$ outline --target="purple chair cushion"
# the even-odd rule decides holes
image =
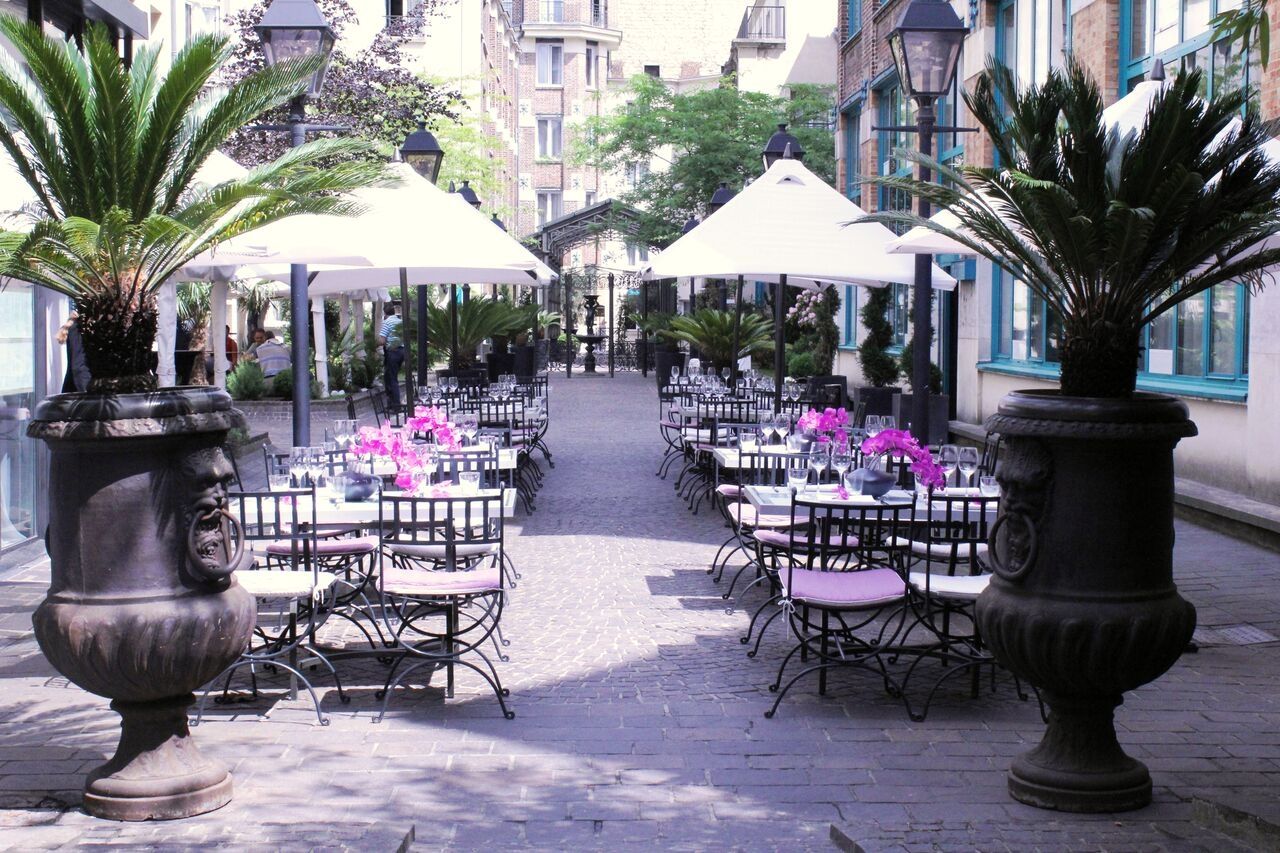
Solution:
[[[786,549],[791,547],[791,540],[788,532],[776,530],[758,530],[753,535],[755,539],[763,545]],[[828,547],[834,549],[851,549],[857,547],[859,540],[854,536],[846,534],[826,540]],[[797,535],[795,542],[797,548],[802,549],[807,547],[807,537],[803,535]]]
[[[890,569],[874,569],[854,571],[836,571],[826,572],[801,569],[780,572],[784,588],[792,599],[808,604],[852,609],[876,607],[902,599],[906,589],[905,583],[898,573]]]

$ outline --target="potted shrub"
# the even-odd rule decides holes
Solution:
[[[893,398],[901,392],[895,384],[899,375],[898,365],[888,351],[893,342],[893,331],[886,315],[891,303],[892,294],[889,287],[869,288],[869,295],[860,313],[867,332],[857,349],[864,379],[871,384],[857,388],[858,400],[865,404],[865,415],[886,415],[894,413]]]
[[[653,347],[656,380],[659,388],[669,383],[671,370],[675,366],[684,367],[684,358],[678,347],[677,340],[664,334],[670,327],[674,315],[666,313],[659,312],[651,314],[646,318],[637,318],[637,324],[642,332],[642,342],[646,348]]]
[[[126,69],[107,30],[95,24],[85,32],[83,52],[35,25],[0,15],[0,31],[24,62],[0,68],[0,106],[6,114],[0,138],[39,200],[29,232],[0,231],[0,274],[48,288],[74,299],[90,380],[87,393],[55,395],[39,404],[27,433],[48,443],[50,519],[46,540],[52,563],[50,591],[33,616],[36,638],[49,661],[76,685],[108,698],[123,720],[117,754],[88,776],[83,807],[92,814],[117,819],[177,818],[217,808],[231,799],[231,779],[225,768],[201,755],[188,734],[186,712],[196,690],[242,653],[255,620],[254,603],[231,574],[244,557],[243,541],[225,508],[232,467],[220,448],[239,418],[226,392],[208,387],[157,390],[151,359],[157,323],[156,292],[178,269],[216,242],[298,212],[341,212],[348,205],[338,192],[369,182],[381,169],[369,162],[320,170],[318,161],[368,154],[366,147],[349,141],[316,141],[241,178],[205,188],[193,185],[200,165],[233,130],[300,94],[319,65],[313,61],[288,61],[219,90],[209,83],[228,53],[227,39],[200,35],[190,40],[163,76],[157,70],[158,48],[142,46]]]
[[[1198,72],[1180,74],[1152,103],[1142,130],[1122,136],[1103,127],[1099,89],[1080,67],[1072,66],[1019,93],[1008,70],[990,65],[965,100],[995,146],[1002,167],[952,169],[919,156],[947,180],[947,187],[885,180],[955,211],[966,228],[963,234],[901,214],[876,216],[881,221],[912,222],[946,234],[1003,267],[1046,301],[1062,320],[1060,390],[1014,392],[1004,399],[986,425],[1003,437],[998,475],[1004,495],[990,545],[995,576],[976,604],[978,630],[1000,663],[1039,688],[1051,711],[1042,743],[1013,761],[1008,784],[1015,799],[1043,807],[1075,811],[1112,811],[1141,807],[1151,800],[1148,768],[1125,754],[1116,740],[1112,716],[1124,693],[1161,676],[1184,651],[1195,626],[1195,609],[1179,595],[1172,578],[1174,446],[1197,432],[1181,400],[1135,391],[1142,327],[1172,307],[1217,285],[1255,279],[1263,269],[1280,261],[1280,251],[1261,244],[1280,228],[1280,173],[1254,151],[1268,138],[1244,91],[1204,101],[1196,94],[1203,80]]]
[[[718,370],[732,365],[737,359],[750,354],[772,352],[773,323],[760,315],[752,313],[741,315],[736,357],[733,349],[734,311],[706,308],[689,315],[670,317],[668,328],[658,333],[660,338],[685,342],[697,348],[704,360],[703,367],[712,366]],[[665,378],[669,380],[670,367]],[[660,369],[658,378],[663,379]]]

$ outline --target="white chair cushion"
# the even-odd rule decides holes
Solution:
[[[715,431],[714,436],[712,430],[706,429],[685,428],[682,432],[683,437],[687,442],[706,443],[711,443],[716,439],[723,439],[727,437],[729,433],[726,428],[720,428]]]
[[[445,559],[448,553],[445,542],[433,543],[405,541],[393,539],[384,541],[384,546],[388,552],[396,554],[427,559]],[[455,557],[464,558],[497,554],[498,550],[498,543],[470,543],[460,540],[455,547]]]
[[[308,571],[248,569],[235,572],[235,576],[243,588],[258,599],[304,599],[318,597],[337,582],[337,576],[327,572],[321,572],[314,576]]]
[[[752,528],[787,528],[803,524],[804,520],[793,522],[789,513],[759,514],[754,506],[746,502],[730,503],[725,509],[733,522],[740,526]]]
[[[954,576],[935,573],[911,572],[909,576],[910,583],[914,588],[923,593],[928,583],[928,593],[933,597],[962,600],[975,600],[989,584],[991,575],[987,574],[975,575],[958,575]]]
[[[497,565],[469,571],[459,571],[453,572],[405,569],[389,567],[383,569],[382,589],[386,594],[414,597],[440,597],[456,595],[471,595],[488,592],[497,592],[501,590],[501,569]]]
[[[927,556],[935,560],[950,560],[952,551],[952,543],[931,543],[899,537],[895,537],[891,540],[894,547],[909,547],[913,554],[923,557]],[[955,549],[958,562],[969,562],[970,554],[975,553],[979,561],[985,561],[988,550],[987,543],[979,543],[972,549],[967,545],[962,545]]]

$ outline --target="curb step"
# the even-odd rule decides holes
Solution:
[[[1230,805],[1208,798],[1193,795],[1193,819],[1196,824],[1240,842],[1253,849],[1264,850],[1280,850],[1280,801],[1243,801]]]

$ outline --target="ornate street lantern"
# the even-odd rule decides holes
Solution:
[[[421,176],[436,184],[444,157],[444,152],[433,134],[427,130],[423,121],[419,121],[417,130],[408,135],[399,150],[402,161],[408,164]]]
[[[323,64],[313,75],[305,94],[312,97],[319,95],[335,43],[335,34],[314,0],[274,0],[265,12],[259,24],[255,26],[265,63],[270,67],[284,61],[314,56],[323,56]]]

